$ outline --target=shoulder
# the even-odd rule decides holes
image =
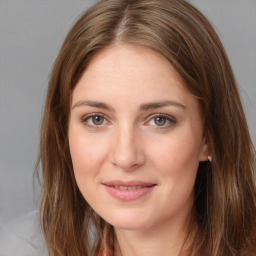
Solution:
[[[4,224],[0,226],[0,256],[43,256],[47,256],[44,244],[44,241],[40,226],[39,215],[38,211],[34,211],[27,214],[23,215],[16,219]]]

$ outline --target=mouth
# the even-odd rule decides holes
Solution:
[[[135,190],[144,188],[149,187],[151,186],[111,186],[109,187],[113,187],[120,190]]]
[[[129,182],[121,181],[110,181],[108,182],[102,183],[105,187],[107,192],[113,197],[122,201],[129,201],[134,200],[140,198],[144,196],[150,192],[155,188],[156,184],[138,181],[127,181]]]

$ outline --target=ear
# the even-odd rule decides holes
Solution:
[[[211,154],[210,147],[208,142],[205,136],[202,139],[202,141],[200,149],[199,160],[202,161],[208,161],[208,156],[212,155]]]

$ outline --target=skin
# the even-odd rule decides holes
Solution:
[[[92,60],[74,89],[73,93],[68,136],[75,177],[79,188],[85,199],[98,214],[109,223],[114,226],[117,238],[115,255],[163,255],[180,255],[187,226],[187,220],[193,204],[194,198],[193,189],[199,162],[206,161],[209,154],[208,146],[203,135],[203,127],[198,102],[187,90],[177,72],[164,57],[150,49],[138,46],[122,45],[112,45],[99,52]],[[132,181],[136,180],[156,184],[150,192],[138,199],[127,201],[117,199],[108,193],[103,183],[112,180]],[[152,103],[166,102],[171,100],[171,104],[161,106]],[[159,119],[155,119],[160,114],[167,115]],[[96,114],[101,116],[96,118],[89,115]]]

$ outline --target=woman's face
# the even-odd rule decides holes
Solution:
[[[142,229],[153,228],[160,224],[177,221],[186,218],[193,204],[193,188],[199,162],[207,160],[208,149],[203,136],[203,130],[198,101],[186,90],[178,74],[169,62],[163,57],[152,50],[140,46],[117,45],[106,48],[96,55],[92,60],[73,91],[71,111],[68,136],[75,177],[79,188],[85,199],[98,214],[109,223],[116,227],[124,229]]]

